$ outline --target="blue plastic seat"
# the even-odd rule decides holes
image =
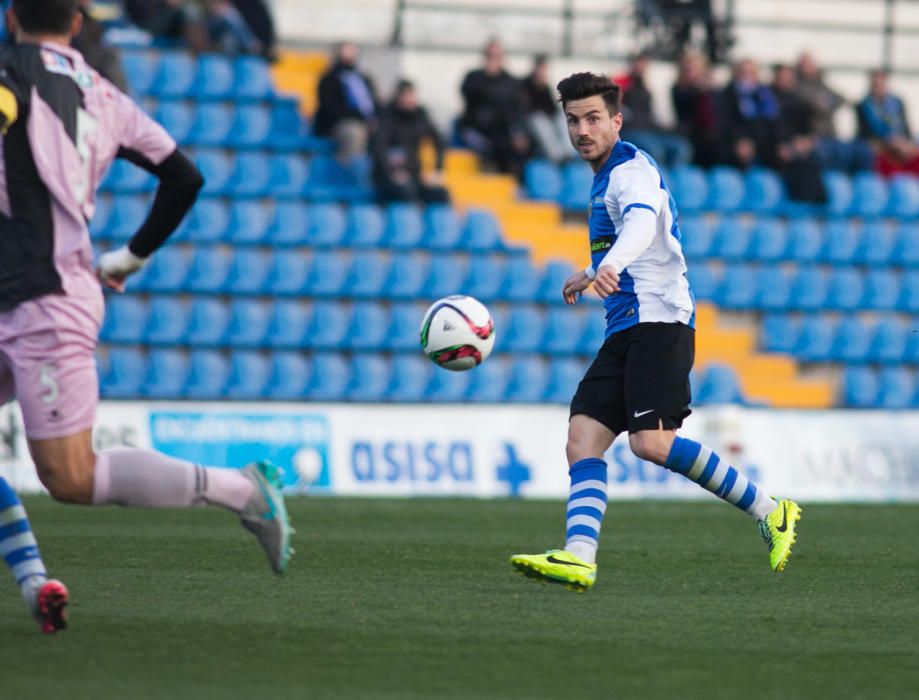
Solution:
[[[757,288],[756,275],[756,267],[745,264],[727,266],[719,289],[716,295],[716,300],[719,305],[729,309],[747,310],[755,307]]]
[[[691,289],[697,300],[708,301],[714,300],[718,295],[721,284],[721,276],[715,266],[711,263],[697,262],[689,266],[687,274]]]
[[[149,307],[149,312],[143,335],[143,339],[146,344],[173,346],[183,343],[189,320],[189,310],[188,306],[172,296],[158,296],[151,299]]]
[[[575,352],[581,355],[592,357],[596,355],[598,351],[605,341],[606,337],[606,326],[605,319],[599,314],[588,310],[583,330],[575,348]]]
[[[788,256],[789,240],[787,228],[778,220],[770,218],[761,218],[755,224],[753,230],[753,242],[751,250],[752,259],[763,261],[776,261],[783,260]]]
[[[306,284],[306,288],[309,295],[319,297],[335,297],[342,296],[345,292],[345,284],[349,267],[349,261],[345,256],[334,250],[317,250],[312,257],[310,269]]]
[[[545,333],[545,318],[536,306],[522,306],[515,309],[510,316],[502,342],[503,348],[507,351],[515,353],[525,353],[538,352],[542,350],[541,344]]]
[[[919,213],[919,177],[903,174],[892,177],[889,181],[889,198],[886,213],[891,216],[902,219],[915,219]]]
[[[252,104],[238,106],[234,115],[230,133],[227,143],[232,147],[240,149],[267,148],[269,144],[271,125],[271,111],[267,106]]]
[[[542,401],[545,394],[549,379],[549,364],[538,356],[515,356],[510,368],[510,372],[505,390],[505,401],[519,403],[538,403]]]
[[[866,277],[864,306],[876,310],[892,310],[896,308],[900,297],[900,278],[898,274],[889,269],[870,269]]]
[[[263,398],[267,392],[268,383],[271,373],[271,364],[267,358],[259,352],[251,350],[244,350],[231,353],[229,375],[224,393],[226,398],[240,400],[254,400]]]
[[[394,356],[391,363],[391,379],[386,394],[386,398],[391,401],[402,402],[420,402],[427,399],[426,391],[435,368],[434,364],[420,354],[399,354]]]
[[[134,235],[147,216],[149,206],[147,197],[136,195],[121,195],[114,198],[111,211],[106,228],[106,238],[119,242],[127,241]]]
[[[229,374],[229,363],[226,357],[216,350],[202,349],[194,349],[190,354],[188,379],[183,393],[186,398],[204,400],[215,400],[224,396]]]
[[[697,402],[703,404],[745,404],[737,375],[733,368],[728,365],[717,363],[711,363],[702,371],[695,394]]]
[[[389,361],[379,354],[357,353],[351,357],[351,378],[346,392],[348,400],[366,402],[377,402],[382,401],[388,390],[391,380],[391,370]]]
[[[297,100],[278,100],[273,103],[271,113],[271,127],[269,139],[269,146],[276,151],[289,153],[304,150],[310,150],[306,147],[314,140],[308,136],[306,121],[300,116]]]
[[[225,236],[230,223],[230,212],[226,203],[218,199],[200,199],[194,206],[175,235],[181,239],[197,243],[214,243],[222,240]]]
[[[201,149],[196,152],[194,160],[206,181],[202,192],[207,196],[220,196],[228,193],[227,185],[233,170],[233,160],[223,152],[210,149]]]
[[[384,287],[389,277],[390,265],[390,257],[380,252],[372,250],[355,251],[350,264],[350,269],[344,285],[344,293],[350,297],[362,300],[379,298],[384,296]]]
[[[841,320],[837,327],[835,336],[830,353],[830,359],[846,364],[853,364],[867,362],[871,343],[871,336],[869,328],[854,315]]]
[[[306,337],[310,316],[310,309],[306,304],[298,300],[278,299],[271,302],[271,315],[268,327],[266,341],[270,347],[278,349],[295,349],[303,347],[308,343]]]
[[[195,124],[196,110],[191,103],[184,101],[161,101],[156,109],[154,117],[179,144],[189,143],[189,137]]]
[[[369,161],[365,158],[356,158],[347,164],[343,164],[330,155],[316,155],[309,161],[307,182],[304,191],[305,196],[314,201],[346,201],[350,202],[369,201],[373,198],[374,192],[370,184],[369,173]]]
[[[268,279],[268,291],[273,296],[302,296],[306,293],[311,266],[309,258],[302,253],[282,249],[273,251],[271,266]]]
[[[244,56],[235,58],[234,67],[235,75],[233,97],[235,101],[260,101],[269,99],[274,95],[273,85],[268,63],[265,59],[249,56]]]
[[[235,348],[255,348],[265,345],[268,331],[271,311],[268,305],[255,299],[233,299],[230,304],[230,320],[227,331],[225,344]]]
[[[532,302],[536,300],[542,275],[540,271],[534,267],[528,256],[511,257],[505,268],[505,277],[499,289],[500,299],[517,302]]]
[[[586,318],[584,313],[579,313],[573,309],[566,306],[551,308],[548,313],[545,324],[545,331],[540,348],[542,352],[554,355],[565,355],[574,353],[584,332]]]
[[[346,216],[345,231],[342,244],[352,247],[374,248],[380,246],[383,237],[385,225],[382,210],[377,205],[364,203],[349,206]]]
[[[144,301],[134,296],[115,296],[109,298],[102,327],[100,331],[100,338],[103,342],[112,343],[135,344],[141,342],[147,319],[147,306]]]
[[[320,203],[309,206],[307,216],[307,243],[313,247],[338,246],[343,244],[346,230],[346,219],[344,210],[340,205],[331,203]]]
[[[187,381],[189,370],[189,361],[184,352],[171,348],[157,348],[150,351],[147,358],[145,375],[141,387],[142,394],[147,398],[162,399],[180,399]]]
[[[269,377],[265,390],[266,397],[276,400],[301,400],[305,397],[311,374],[311,365],[306,356],[299,352],[277,352],[272,354]]]
[[[463,229],[462,224],[455,210],[450,205],[430,205],[425,210],[423,216],[424,228],[423,243],[426,247],[436,250],[453,250],[461,246]]]
[[[309,229],[309,209],[304,203],[297,201],[277,201],[268,231],[267,236],[268,242],[276,246],[298,246],[306,243]]]
[[[907,346],[910,330],[905,324],[895,317],[881,318],[876,324],[868,354],[868,361],[880,364],[895,364],[905,361],[907,357]]]
[[[863,227],[860,246],[855,257],[855,262],[871,267],[886,266],[892,263],[897,242],[897,232],[895,228],[880,220],[865,222]]]
[[[898,240],[893,257],[895,262],[906,267],[919,267],[919,227],[914,222],[910,223],[905,223],[900,226],[897,233]]]
[[[389,311],[381,304],[369,302],[356,303],[349,330],[346,335],[346,343],[348,347],[357,350],[382,350],[386,348],[387,342],[387,333],[390,328],[391,322]]]
[[[527,162],[523,174],[524,186],[529,198],[554,202],[559,201],[562,191],[562,177],[558,168],[552,161],[535,159]]]
[[[834,269],[830,276],[827,303],[830,308],[841,310],[855,310],[861,308],[864,304],[865,292],[863,275],[855,269],[848,268]]]
[[[829,292],[829,276],[825,271],[814,265],[799,267],[792,285],[790,304],[795,309],[814,311],[825,308]]]
[[[852,209],[854,194],[851,180],[846,174],[834,171],[825,171],[823,177],[828,199],[825,208],[828,215],[836,216],[849,214]]]
[[[901,280],[901,295],[898,305],[898,309],[902,311],[914,313],[919,313],[919,270],[910,270],[904,274]]]
[[[420,350],[420,328],[424,310],[421,306],[411,303],[396,303],[391,307],[390,314],[391,322],[385,338],[387,348],[396,351],[415,351]]]
[[[465,249],[475,252],[487,252],[500,250],[504,248],[499,222],[491,211],[479,209],[469,209],[466,213],[465,223],[461,243]]]
[[[199,56],[198,67],[198,73],[193,93],[198,100],[227,100],[231,98],[234,88],[234,82],[235,78],[232,60],[224,55],[212,54]]]
[[[471,375],[465,399],[473,403],[499,403],[504,401],[508,384],[510,377],[509,372],[510,366],[514,363],[506,360],[500,356],[493,356],[478,367],[468,373]]]
[[[919,366],[919,333],[912,332],[912,327],[908,334],[904,353],[903,354],[903,361],[913,366]],[[915,322],[910,326],[915,327]],[[919,399],[919,395],[915,398]]]
[[[420,210],[415,205],[401,203],[387,205],[385,212],[385,222],[383,239],[388,247],[400,249],[413,249],[421,246],[424,232],[424,224]]]
[[[572,275],[574,271],[568,262],[558,261],[550,261],[545,267],[544,271],[536,297],[538,301],[545,303],[565,303],[562,294],[562,289],[565,281]]]
[[[790,240],[788,254],[791,259],[800,262],[813,262],[817,260],[823,247],[823,234],[821,228],[812,218],[801,218],[790,221],[788,235]]]
[[[886,182],[879,175],[869,172],[859,172],[853,178],[853,199],[851,213],[860,217],[870,217],[882,215],[887,208],[889,195]]]
[[[426,400],[437,403],[459,403],[464,401],[468,393],[469,386],[472,379],[472,374],[480,368],[470,371],[452,371],[444,369],[435,368],[426,391]]]
[[[561,358],[550,363],[549,376],[544,397],[545,401],[552,403],[569,404],[587,368],[587,364],[582,360],[566,358]]]
[[[257,245],[265,243],[268,236],[272,213],[270,209],[262,202],[255,200],[237,200],[230,205],[229,220],[224,233],[224,239],[235,244],[248,245]]]
[[[307,182],[309,171],[307,162],[301,155],[289,153],[275,154],[270,160],[269,167],[269,185],[272,195],[278,197],[299,197],[303,192]]]
[[[316,301],[313,307],[305,339],[306,343],[312,347],[322,349],[335,349],[344,348],[347,343],[347,333],[349,329],[352,313],[350,309],[339,301]]]
[[[213,246],[197,247],[192,261],[190,270],[186,279],[185,288],[190,291],[198,293],[220,293],[226,290],[226,284],[232,259],[230,252],[223,248]]]
[[[395,299],[415,299],[421,297],[430,274],[430,256],[420,253],[396,253],[392,258],[389,277],[384,285],[384,296]]]
[[[670,190],[678,203],[681,211],[688,212],[702,210],[708,200],[709,188],[709,183],[703,170],[695,166],[681,166],[671,170],[668,182]]]
[[[742,206],[744,210],[759,214],[774,214],[779,212],[785,200],[784,186],[780,178],[774,171],[757,167],[748,170],[744,176],[745,194]]]
[[[838,219],[827,222],[824,228],[823,235],[824,246],[819,259],[832,264],[843,265],[851,265],[855,259],[861,244],[860,232],[850,219]]]
[[[715,231],[715,241],[712,254],[727,260],[738,261],[750,259],[753,245],[753,228],[739,215],[722,217]]]
[[[824,316],[815,316],[806,319],[801,326],[801,330],[796,343],[794,353],[798,359],[807,362],[822,362],[829,359],[836,331],[835,323]]]
[[[255,249],[242,249],[236,251],[233,257],[226,283],[226,290],[232,294],[245,295],[258,295],[267,293],[272,260],[270,253]]]
[[[185,98],[192,95],[198,73],[197,61],[189,55],[183,52],[165,52],[161,54],[155,79],[147,91],[162,98]]]
[[[843,374],[842,391],[842,402],[847,406],[859,408],[870,408],[877,406],[880,387],[878,381],[877,373],[872,369],[865,367],[846,367]]]
[[[232,108],[222,103],[199,103],[196,109],[193,123],[186,137],[187,142],[200,146],[220,147],[228,145],[234,124],[234,112]]]
[[[113,197],[105,195],[101,195],[96,198],[95,203],[95,210],[92,218],[88,224],[92,240],[107,239],[107,231],[108,223],[112,213],[113,205]]]
[[[494,256],[483,256],[470,263],[468,275],[462,286],[465,293],[483,302],[489,302],[497,299],[505,288],[505,271],[506,265],[503,260]]]
[[[879,391],[877,402],[879,407],[893,410],[909,408],[912,404],[916,389],[916,384],[914,376],[907,368],[900,366],[895,367],[886,367],[881,370],[878,377]]]
[[[134,284],[137,289],[150,292],[173,293],[181,291],[184,287],[192,265],[192,256],[188,249],[180,246],[166,245],[152,255],[149,263],[133,278],[129,278],[129,285]]]
[[[101,388],[101,395],[105,398],[135,398],[141,395],[141,386],[145,373],[146,359],[139,349],[131,347],[115,347],[108,349],[107,371],[102,375]]]
[[[755,307],[772,311],[786,309],[789,305],[791,294],[791,283],[790,276],[779,267],[775,266],[763,266],[756,273]]]
[[[224,343],[229,322],[229,306],[218,299],[210,297],[200,297],[192,300],[190,308],[189,319],[185,339],[188,344],[193,347],[215,347]]]
[[[307,387],[307,395],[311,400],[328,401],[340,401],[346,398],[351,376],[350,363],[339,353],[326,352],[324,353],[315,353],[312,358],[312,372]]]
[[[463,293],[462,285],[466,278],[468,262],[446,253],[432,255],[430,262],[430,271],[424,287],[426,295],[429,299],[434,300],[450,295]]]
[[[683,252],[686,258],[690,260],[705,258],[710,256],[715,241],[714,230],[706,217],[702,215],[692,214],[680,217],[679,224],[682,235],[681,243]]]
[[[793,353],[797,344],[800,325],[793,317],[783,314],[769,314],[764,317],[760,326],[759,341],[760,348],[767,352]]]
[[[158,73],[158,56],[147,51],[121,51],[121,58],[122,67],[129,87],[133,95],[137,96],[147,94],[151,92]]]
[[[147,171],[127,160],[118,158],[113,162],[100,186],[100,190],[120,194],[134,194],[152,191],[156,186],[155,178]]]
[[[568,209],[582,210],[586,209],[588,197],[593,184],[594,174],[588,164],[583,162],[579,159],[573,159],[561,167],[562,185],[562,205]]]
[[[270,194],[270,179],[271,175],[269,159],[266,154],[260,151],[243,151],[238,153],[234,164],[234,168],[226,185],[228,193],[235,197],[263,197]]]
[[[744,180],[740,172],[732,168],[718,166],[711,169],[708,175],[708,196],[705,202],[705,208],[723,212],[733,212],[739,210],[745,201],[745,185]]]

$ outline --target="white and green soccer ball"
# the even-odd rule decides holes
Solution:
[[[424,316],[420,331],[420,338],[423,351],[435,364],[452,371],[465,371],[478,366],[490,355],[495,341],[495,330],[493,321],[487,308],[473,297],[462,295],[452,295],[439,300],[430,306]]]

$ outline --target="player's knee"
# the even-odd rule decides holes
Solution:
[[[570,465],[584,459],[602,457],[611,442],[608,435],[602,434],[598,431],[594,431],[573,421],[569,424],[568,439],[566,445],[566,456]]]
[[[669,431],[641,431],[629,435],[629,442],[632,452],[641,459],[663,466],[666,462],[673,440],[673,434]]]
[[[36,464],[38,474],[41,481],[52,497],[59,502],[75,504],[92,504],[93,482],[93,464],[86,464],[80,457],[69,462],[53,463],[46,462]]]

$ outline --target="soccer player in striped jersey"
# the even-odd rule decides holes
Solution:
[[[582,591],[595,583],[598,539],[607,503],[607,466],[603,456],[618,434],[628,431],[630,448],[639,457],[677,472],[753,517],[770,549],[770,564],[774,571],[782,571],[791,551],[801,507],[789,500],[775,501],[708,447],[676,434],[690,411],[689,375],[694,359],[695,301],[688,284],[675,203],[653,158],[621,139],[620,89],[605,76],[578,72],[557,84],[572,144],[595,173],[588,208],[591,264],[565,281],[562,293],[567,304],[574,304],[591,284],[604,300],[607,324],[606,340],[579,385],[571,404],[567,449],[571,484],[567,512],[567,535],[564,549],[531,555],[514,555],[510,560],[517,569],[531,577],[564,583]]]
[[[240,470],[205,467],[147,450],[124,449],[95,453],[91,439],[99,393],[95,351],[104,308],[101,284],[122,292],[126,277],[140,269],[177,227],[194,202],[204,181],[196,168],[177,148],[175,141],[134,102],[95,72],[69,44],[80,28],[79,0],[13,0],[6,21],[17,42],[0,53],[0,404],[16,397],[22,412],[29,449],[41,480],[55,500],[77,504],[146,507],[187,507],[209,503],[233,511],[260,542],[277,574],[285,571],[290,555],[290,528],[275,466],[258,462]],[[125,158],[155,175],[160,181],[150,213],[127,245],[101,255],[95,272],[87,224],[94,212],[97,186],[115,157]],[[49,583],[24,511],[7,483],[0,484],[0,549],[45,633],[64,627],[68,591],[59,581]]]

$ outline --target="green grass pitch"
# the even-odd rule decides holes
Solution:
[[[286,578],[273,577],[256,545],[229,514],[212,509],[161,512],[63,507],[41,497],[26,500],[47,564],[71,586],[71,629],[52,638],[39,635],[8,576],[0,589],[0,698],[563,698],[914,698],[919,682],[919,506],[805,506],[797,546],[784,575],[773,574],[752,521],[721,503],[611,503],[605,523],[598,582],[586,595],[531,582],[510,569],[508,555],[559,544],[564,504],[520,501],[292,499],[298,553]]]

